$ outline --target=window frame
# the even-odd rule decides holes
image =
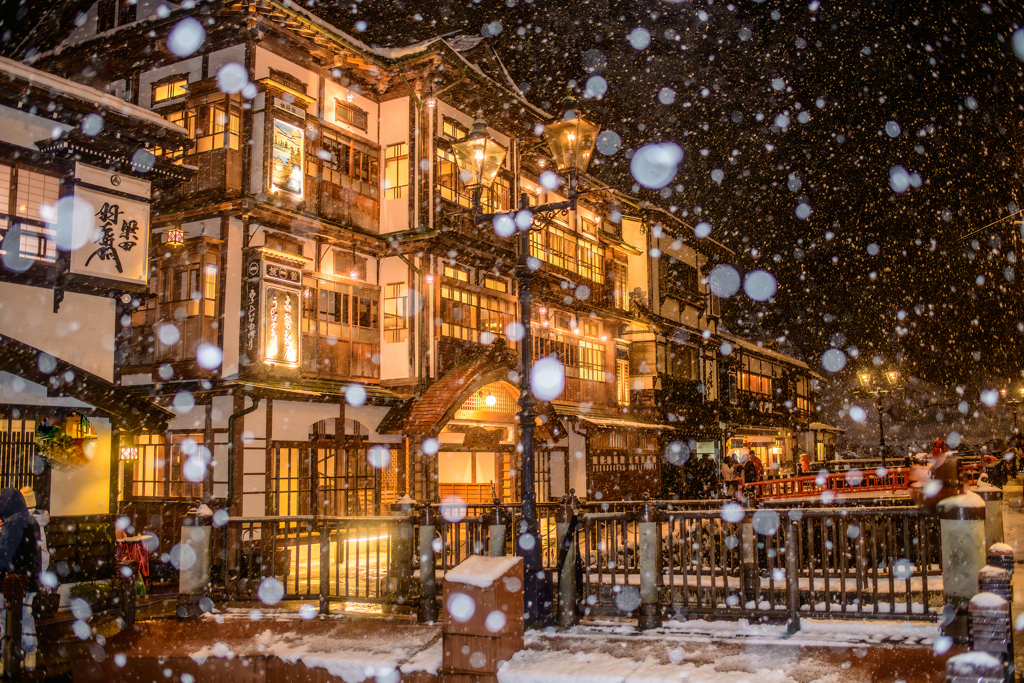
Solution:
[[[335,122],[338,123],[351,126],[365,132],[368,130],[369,113],[352,103],[341,99],[335,98]],[[343,110],[352,114],[351,119],[344,118],[340,115]],[[362,123],[357,120],[361,117]]]

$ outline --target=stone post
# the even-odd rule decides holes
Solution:
[[[965,642],[967,638],[967,607],[969,602],[978,592],[978,573],[986,564],[985,541],[985,502],[974,493],[969,492],[942,500],[938,507],[940,522],[942,557],[942,571],[946,603],[955,607],[955,615],[950,623],[944,625],[944,632],[960,642]]]
[[[436,584],[435,571],[436,557],[433,545],[435,528],[429,504],[424,509],[422,521],[419,530],[420,585],[421,593],[418,620],[425,623],[435,623],[438,618],[438,609],[436,597]]]
[[[1002,510],[1003,491],[984,480],[972,488],[973,492],[980,496],[985,503],[985,547],[988,548],[995,544],[1003,542],[1004,538]]]
[[[578,624],[577,605],[576,565],[578,549],[577,535],[578,523],[574,490],[567,496],[563,497],[563,506],[559,512],[557,524],[558,554],[558,626],[569,627]]]
[[[639,557],[641,602],[638,624],[641,631],[661,627],[661,620],[659,600],[660,574],[660,530],[657,520],[659,512],[646,494],[639,521]]]
[[[201,599],[207,595],[210,582],[212,530],[212,510],[204,504],[189,511],[182,521],[180,547],[179,591],[177,615],[182,618],[202,616],[203,611],[199,604]]]
[[[502,508],[499,500],[495,499],[495,503],[494,516],[489,528],[488,540],[489,544],[488,550],[489,556],[496,557],[504,556],[506,553],[506,528],[508,519]]]
[[[118,563],[118,576],[121,592],[119,608],[121,619],[123,623],[122,629],[129,629],[135,624],[136,612],[137,580],[138,576],[137,563],[132,561],[123,561]]]
[[[405,604],[409,594],[412,571],[412,567],[414,548],[413,538],[414,528],[413,524],[415,511],[416,501],[406,494],[402,494],[391,507],[390,516],[402,518],[396,525],[393,562],[388,582],[388,591],[394,595],[398,604]]]

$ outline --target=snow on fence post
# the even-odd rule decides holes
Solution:
[[[800,597],[797,549],[798,527],[798,518],[793,515],[794,510],[789,510],[785,541],[786,582],[789,617],[787,627],[788,634],[792,635],[800,630]]]
[[[945,602],[955,608],[955,616],[943,626],[944,632],[960,642],[965,642],[968,636],[967,623],[967,607],[971,598],[978,593],[978,575],[986,561],[985,530],[985,503],[978,495],[968,492],[942,500],[938,506],[940,525],[942,557],[942,570],[945,598]]]
[[[578,624],[577,603],[576,567],[578,550],[577,533],[578,528],[577,501],[572,488],[569,495],[564,497],[557,524],[558,553],[557,557],[558,577],[558,626],[570,627]]]
[[[1004,536],[1002,510],[1003,491],[984,480],[974,486],[971,490],[985,501],[985,547],[988,548],[995,544],[1003,542]]]
[[[1004,664],[996,657],[986,652],[967,652],[953,656],[946,662],[946,681],[950,683],[962,681],[970,681],[974,683],[1004,683]]]
[[[488,543],[489,556],[496,557],[504,556],[506,552],[506,534],[507,516],[502,509],[500,502],[496,497],[494,503],[495,505],[493,523],[489,526]]]
[[[659,588],[660,570],[659,566],[660,552],[660,526],[658,522],[658,511],[646,493],[639,523],[639,547],[640,593],[641,601],[638,624],[642,631],[661,627],[661,618],[659,604]]]
[[[418,615],[418,621],[428,623],[435,623],[438,618],[438,610],[436,596],[436,579],[435,574],[436,558],[433,544],[435,529],[429,504],[424,507],[423,515],[419,531],[419,556],[421,597]]]

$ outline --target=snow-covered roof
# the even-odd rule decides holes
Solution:
[[[20,79],[49,90],[84,102],[98,109],[104,109],[160,127],[181,136],[187,136],[187,130],[148,110],[126,102],[114,96],[95,89],[39,70],[8,58],[0,57],[0,74],[7,74],[8,80]]]
[[[718,336],[738,346],[754,352],[778,359],[788,363],[805,369],[809,369],[808,365],[802,361],[783,353],[757,344],[725,332],[719,331]]]

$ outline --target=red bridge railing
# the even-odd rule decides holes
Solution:
[[[885,493],[894,494],[906,490],[913,480],[909,474],[916,468],[899,467],[886,469],[878,468],[884,472],[865,470],[853,470],[824,474],[811,474],[795,477],[779,479],[771,479],[740,485],[744,492],[752,490],[757,499],[789,499],[805,497],[820,497],[823,493],[830,492],[836,495],[867,493]],[[961,476],[967,477],[967,483],[975,484],[982,469],[981,462],[960,464]]]

